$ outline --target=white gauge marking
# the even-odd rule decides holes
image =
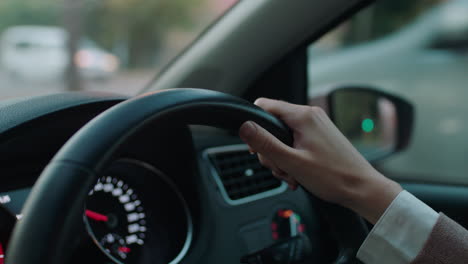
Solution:
[[[103,188],[103,184],[100,182],[99,182],[95,185],[94,190],[97,191],[101,191]]]
[[[114,188],[113,184],[109,183],[108,183],[103,186],[103,190],[106,192],[111,192]]]
[[[138,237],[134,234],[133,235],[127,236],[126,239],[126,243],[128,244],[132,244],[138,241]]]
[[[121,188],[117,188],[112,191],[113,196],[119,196],[123,193]]]
[[[140,218],[138,213],[130,213],[132,214],[128,214],[127,217],[127,218],[129,222],[133,222],[139,220]]]
[[[123,203],[127,203],[130,199],[131,198],[127,195],[123,195],[119,197],[120,202]]]
[[[108,243],[112,243],[116,240],[114,240],[114,236],[112,234],[108,234],[107,236],[106,234],[106,240]]]
[[[133,211],[135,209],[135,205],[132,203],[126,203],[125,205],[124,203],[124,207],[127,212]]]
[[[132,224],[128,226],[128,232],[130,233],[134,233],[140,231],[140,225],[137,223],[133,224]]]

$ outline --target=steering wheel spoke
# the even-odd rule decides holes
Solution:
[[[369,230],[364,220],[358,215],[349,209],[327,202],[318,199],[314,197],[317,201],[317,206],[321,215],[329,226],[331,234],[338,247],[338,255],[335,264],[346,264],[363,263],[356,258],[357,253],[369,232]]]

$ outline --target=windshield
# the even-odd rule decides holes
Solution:
[[[161,69],[193,41],[204,29],[232,6],[237,0],[72,0],[1,0],[0,5],[0,99],[22,96],[38,95],[63,91],[74,91],[87,90],[111,92],[132,96],[145,87],[157,74]]]

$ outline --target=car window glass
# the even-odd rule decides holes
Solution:
[[[235,4],[236,0],[87,0],[0,0],[0,99],[74,90],[87,90],[111,92],[127,95],[133,95],[144,88],[157,74],[160,70],[195,39],[204,29]]]
[[[468,147],[468,105],[465,101],[468,95],[468,0],[439,1],[435,0],[395,1],[386,0],[377,2],[331,32],[309,47],[308,72],[310,97],[328,88],[346,85],[361,85],[368,86],[406,98],[415,105],[415,120],[412,139],[408,149],[377,164],[388,175],[403,179],[468,184],[468,179],[465,174],[468,169],[466,158]]]

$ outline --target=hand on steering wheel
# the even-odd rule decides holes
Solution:
[[[250,147],[253,152],[257,152],[261,163],[272,170],[273,175],[288,182],[291,188],[295,188],[299,183],[314,195],[326,201],[343,206],[352,210],[374,224],[394,199],[402,190],[399,184],[385,177],[373,168],[336,127],[321,108],[297,105],[279,101],[261,98],[254,103],[284,121],[294,134],[294,146],[289,146],[281,142],[267,131],[253,122],[245,122],[240,129],[240,136]]]

